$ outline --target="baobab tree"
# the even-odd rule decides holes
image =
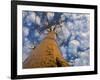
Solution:
[[[87,43],[87,46],[85,45],[84,44],[85,48],[80,46],[82,46],[82,41],[84,41],[84,39],[81,39],[82,36],[79,35],[83,34],[87,34],[88,30],[89,32],[88,28],[87,17],[84,17],[88,15],[83,14],[66,13],[56,12],[44,12],[32,11],[34,12],[30,11],[23,11],[27,13],[28,14],[24,15],[23,20],[23,26],[24,26],[28,28],[29,28],[29,34],[30,35],[26,36],[31,43],[31,46],[27,46],[30,48],[28,49],[32,49],[34,50],[41,42],[47,35],[48,33],[52,31],[56,32],[56,40],[59,48],[64,56],[63,56],[66,60],[67,61],[70,63],[70,60],[74,60],[73,61],[81,56],[77,55],[76,54],[77,53],[85,52],[89,50],[89,47]],[[23,45],[25,45],[24,41],[25,37],[23,40]],[[88,44],[89,39],[87,40],[85,40]],[[75,45],[75,47],[71,46],[71,44]],[[85,28],[83,28],[84,26],[84,22],[85,24]],[[78,52],[74,52],[75,51],[76,51]],[[77,46],[76,44],[77,42]],[[73,54],[75,53],[75,55]]]

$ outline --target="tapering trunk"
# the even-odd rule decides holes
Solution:
[[[56,39],[56,33],[54,31],[50,31],[52,32],[49,32],[42,42],[33,50],[32,49],[32,54],[25,60],[23,64],[23,68],[38,68],[41,67],[39,68],[46,67],[62,67],[69,66],[68,62],[65,60],[64,59],[61,54],[61,52],[57,44]]]

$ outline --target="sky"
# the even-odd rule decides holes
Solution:
[[[90,27],[89,19],[90,15],[88,14],[77,13],[59,12],[49,12],[31,11],[24,11],[23,10],[22,15],[23,35],[23,45],[22,43],[23,49],[23,62],[31,53],[31,51],[34,46],[36,47],[46,36],[48,32],[47,33],[47,29],[46,25],[49,25],[49,27],[53,27],[51,26],[57,25],[56,31],[57,33],[56,40],[62,53],[62,55],[66,61],[68,61],[71,66],[85,66],[90,64],[90,58],[89,60],[90,54],[90,45],[89,47],[90,39],[90,31],[89,27]],[[59,27],[60,26],[62,27]]]

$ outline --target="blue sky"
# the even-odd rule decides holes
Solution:
[[[59,46],[63,56],[70,64],[70,65],[75,66],[80,66],[89,65],[90,61],[89,57],[90,49],[89,43],[90,37],[89,20],[89,14],[74,13],[70,13],[52,12],[47,12],[31,11],[23,11],[22,13],[23,17],[22,21],[23,29],[23,62],[30,54],[32,49],[31,48],[31,47],[36,46],[44,39],[47,33],[46,27],[45,27],[47,23],[50,26],[56,25],[60,26],[59,25],[63,28],[59,27],[56,29],[57,33],[57,42]],[[63,22],[59,24],[60,21],[64,21]]]

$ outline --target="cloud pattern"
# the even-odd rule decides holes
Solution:
[[[71,13],[51,12],[47,12],[31,11],[23,11],[22,14],[23,15],[22,19],[23,23],[22,22],[23,28],[23,61],[30,55],[32,48],[33,47],[38,45],[45,37],[47,33],[47,31],[45,25],[48,24],[51,26],[59,24],[61,26],[61,27],[56,28],[57,34],[57,42],[59,46],[61,51],[64,58],[65,59],[69,62],[70,65],[75,66],[85,66],[90,64],[90,47],[89,45],[90,41],[90,37],[89,20],[89,14],[75,13]],[[62,23],[58,24],[60,23],[58,22],[62,21]]]

